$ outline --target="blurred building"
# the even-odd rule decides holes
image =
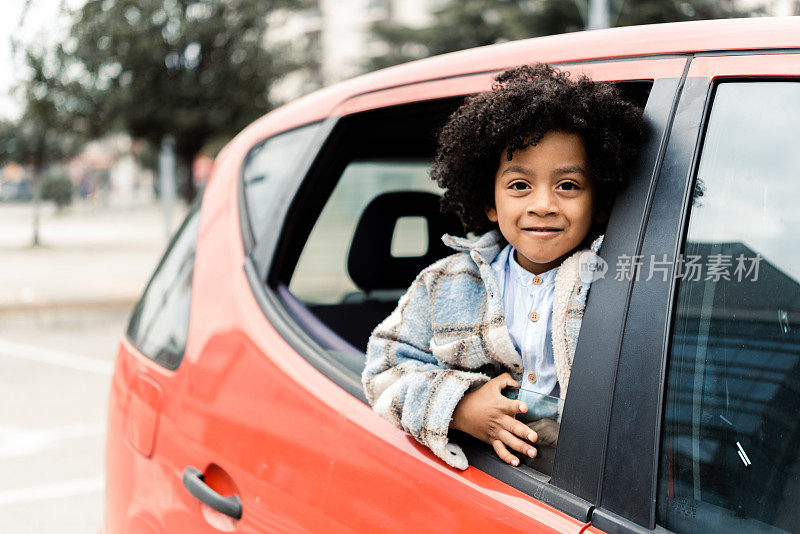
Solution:
[[[433,21],[432,13],[445,4],[448,0],[315,0],[311,8],[303,11],[279,10],[270,15],[268,40],[270,46],[283,43],[289,56],[299,51],[305,51],[312,60],[305,68],[295,72],[274,85],[270,94],[275,103],[284,103],[314,90],[355,76],[364,72],[370,58],[380,56],[387,52],[386,44],[371,35],[371,26],[377,22],[389,22],[411,27],[424,27]],[[763,6],[768,16],[800,15],[800,0],[736,0],[737,5],[743,8]]]
[[[443,4],[445,0],[318,0],[311,9],[300,11],[279,10],[270,15],[269,45],[285,43],[290,51],[304,50],[311,54],[312,62],[306,68],[286,77],[273,87],[271,95],[276,102],[285,102],[324,86],[348,79],[364,72],[366,64],[370,58],[386,53],[386,45],[371,36],[371,26],[378,22],[389,22],[415,27],[422,27],[432,22],[432,11]]]
[[[141,143],[133,142],[127,135],[117,134],[87,143],[83,150],[67,164],[68,173],[74,185],[74,191],[77,198],[122,207],[151,203],[154,198],[152,183],[154,179],[153,172],[141,166],[136,157]]]
[[[800,0],[740,0],[741,5],[744,7],[748,7],[753,4],[764,4],[767,10],[767,14],[770,16],[796,16],[800,15]]]

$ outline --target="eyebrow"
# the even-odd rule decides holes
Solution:
[[[567,165],[565,166],[557,167],[555,170],[556,174],[561,174],[578,173],[587,176],[587,172],[579,165]],[[511,164],[501,173],[501,176],[513,172],[518,172],[522,174],[530,175],[534,174],[533,170],[526,166],[518,164]]]

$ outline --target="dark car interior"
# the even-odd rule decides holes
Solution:
[[[358,159],[377,160],[383,159],[433,160],[437,132],[448,116],[462,102],[461,97],[422,104],[416,104],[362,113],[342,119],[325,145],[336,149],[324,149],[297,194],[294,206],[303,205],[303,210],[293,209],[286,226],[291,225],[293,239],[284,241],[284,247],[278,252],[278,263],[283,268],[272,283],[296,319],[325,349],[354,356],[351,368],[359,374],[363,364],[363,356],[370,333],[395,308],[398,298],[422,269],[453,252],[440,241],[444,233],[462,234],[461,224],[455,216],[439,213],[439,197],[429,192],[411,191],[386,193],[375,197],[360,215],[347,257],[347,273],[359,290],[340,303],[323,305],[302,302],[293,296],[288,287],[296,264],[316,219],[307,213],[319,214],[348,163]],[[424,217],[428,231],[428,249],[424,254],[414,257],[396,257],[391,254],[390,245],[396,223],[401,217]]]
[[[289,289],[294,270],[312,229],[348,163],[358,160],[403,159],[433,161],[438,131],[464,98],[458,97],[364,112],[345,117],[339,121],[298,191],[284,229],[290,238],[283,240],[277,253],[269,285],[274,288],[298,323],[326,350],[333,353],[352,371],[360,374],[364,364],[364,354],[370,333],[396,307],[398,299],[422,269],[453,252],[440,241],[444,233],[463,235],[461,224],[454,215],[439,213],[439,196],[430,192],[410,191],[392,192],[376,196],[360,214],[347,256],[346,272],[358,289],[336,304],[321,304],[299,300]],[[395,257],[389,249],[398,219],[411,216],[425,218],[428,231],[428,248],[423,254],[412,257]],[[643,107],[652,84],[649,80],[617,83],[629,99]]]

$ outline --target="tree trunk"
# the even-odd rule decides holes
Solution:
[[[33,216],[32,218],[33,228],[32,240],[31,247],[37,247],[41,246],[40,237],[41,199],[41,178],[43,170],[40,165],[35,164],[33,168],[33,173],[31,182],[33,189],[33,197],[32,202]]]
[[[195,154],[182,153],[178,152],[176,155],[176,168],[179,194],[187,204],[191,204],[195,199],[197,195],[197,189],[194,183],[193,176],[193,162]]]

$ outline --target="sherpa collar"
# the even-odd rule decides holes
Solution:
[[[468,252],[475,250],[489,265],[505,246],[507,242],[498,229],[494,229],[487,232],[475,240],[471,240],[465,237],[459,237],[448,234],[445,234],[441,237],[444,244],[458,252]]]

